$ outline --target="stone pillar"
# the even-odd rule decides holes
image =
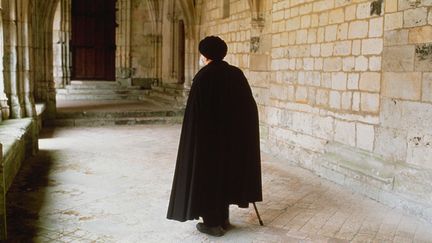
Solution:
[[[131,56],[130,52],[131,42],[131,0],[118,0],[116,4],[117,4],[116,22],[117,23],[116,34],[116,79],[121,80],[126,80],[126,82],[130,82],[131,77],[134,71],[131,65]]]
[[[17,22],[16,1],[6,1],[4,7],[5,11],[4,26],[5,29],[4,34],[4,44],[5,48],[4,57],[4,81],[6,94],[9,96],[9,104],[11,108],[11,118],[22,118],[25,112],[22,91],[23,90],[18,78],[18,74],[17,70],[18,66],[17,43]]]
[[[63,88],[70,83],[71,67],[71,63],[70,46],[69,46],[71,34],[71,0],[60,0],[58,4],[54,18],[53,31],[53,46],[54,60],[53,64],[54,70],[54,80],[56,88]]]
[[[0,116],[0,121],[3,120],[7,119],[9,116],[9,107],[7,103],[8,101],[5,91],[4,79],[3,74],[3,65],[0,65]],[[1,17],[0,20],[0,56],[2,60],[4,56],[4,48],[3,39],[4,41],[3,34],[3,22]],[[0,16],[4,15],[3,14],[3,10],[1,6],[1,0],[0,3]]]
[[[18,3],[17,9],[20,17],[20,21],[18,21],[18,43],[17,47],[19,56],[18,57],[18,73],[19,81],[22,85],[20,86],[22,87],[21,94],[23,94],[24,98],[25,115],[28,117],[33,117],[37,115],[36,113],[34,97],[33,93],[34,91],[34,77],[33,72],[31,69],[33,61],[33,57],[32,38],[30,31],[31,27],[31,21],[28,15],[29,13],[29,8],[33,8],[33,1],[25,0],[20,0],[16,2]]]

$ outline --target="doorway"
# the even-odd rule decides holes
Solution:
[[[115,81],[115,30],[116,26],[115,19],[115,4],[116,0],[72,0],[72,23],[71,46],[72,61],[71,80],[94,80]]]

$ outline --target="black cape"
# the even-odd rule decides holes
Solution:
[[[182,221],[198,219],[206,209],[211,208],[222,203],[236,204],[240,207],[247,207],[250,202],[262,201],[259,129],[259,124],[257,107],[250,88],[246,78],[241,70],[223,61],[213,61],[201,69],[194,78],[188,99],[183,122],[174,177],[168,211],[167,218]]]

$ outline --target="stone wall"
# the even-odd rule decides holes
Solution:
[[[357,0],[282,0],[264,1],[254,17],[256,1],[230,0],[229,16],[224,15],[224,1],[209,1],[201,1],[202,11],[200,37],[208,35],[218,35],[227,41],[230,53],[225,60],[244,69],[252,86],[260,110],[261,130],[263,149],[313,171],[318,174],[388,204],[405,208],[413,213],[432,221],[432,139],[430,122],[432,118],[432,2],[427,0],[389,0],[385,1]]]

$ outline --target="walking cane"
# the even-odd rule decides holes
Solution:
[[[260,215],[256,206],[255,202],[253,202],[253,205],[258,218],[259,222],[261,226],[264,226],[263,221],[261,219]]]

